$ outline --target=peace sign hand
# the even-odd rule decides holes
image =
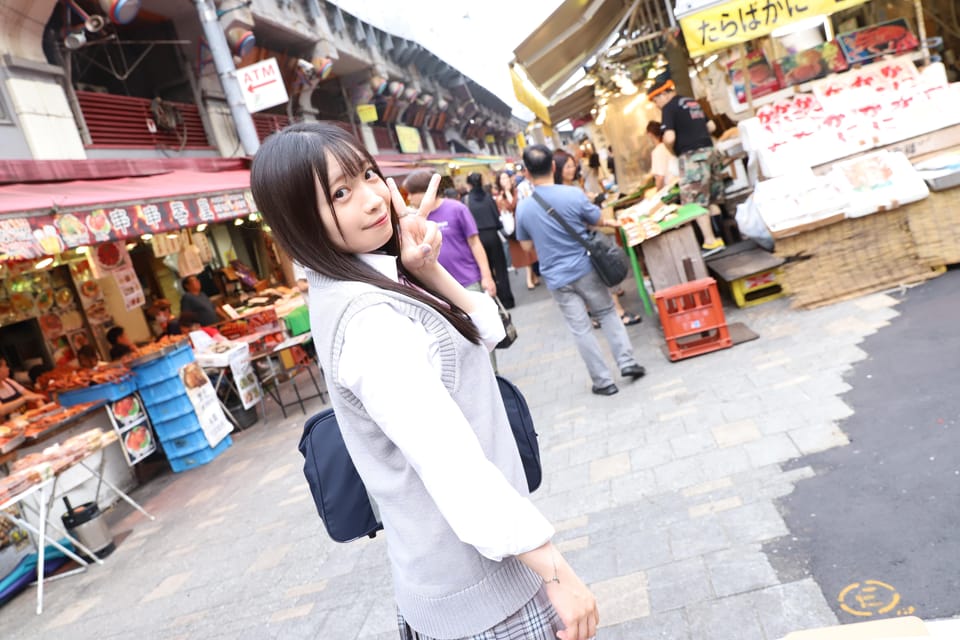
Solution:
[[[441,233],[434,222],[428,221],[427,217],[434,207],[440,178],[439,174],[434,173],[419,207],[415,210],[408,208],[394,180],[390,177],[386,180],[391,196],[392,203],[399,216],[401,252],[400,259],[406,269],[421,278],[431,269],[437,266],[436,260],[442,243]]]

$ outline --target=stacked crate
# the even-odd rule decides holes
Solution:
[[[195,359],[188,342],[184,343],[164,356],[131,367],[137,376],[140,394],[159,440],[174,472],[181,472],[208,463],[228,448],[232,443],[230,436],[226,436],[216,447],[210,447],[180,376],[180,370]]]

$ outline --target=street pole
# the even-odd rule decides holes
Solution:
[[[250,156],[254,155],[260,146],[259,138],[250,113],[243,98],[242,89],[236,75],[236,70],[226,37],[219,23],[216,10],[210,0],[194,0],[203,30],[236,128],[239,140],[246,154]]]

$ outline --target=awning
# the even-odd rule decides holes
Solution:
[[[588,84],[577,89],[561,98],[549,108],[549,112],[552,122],[557,123],[567,119],[573,119],[586,116],[595,105],[594,84]]]
[[[549,99],[568,80],[576,69],[599,49],[625,19],[636,0],[564,0],[560,7],[514,50],[516,64],[521,65],[526,75],[542,94]]]
[[[0,261],[37,258],[43,255],[54,255],[70,248],[115,240],[121,240],[245,216],[257,211],[249,187],[249,170],[210,172],[191,170],[175,170],[155,175],[97,180],[81,180],[51,183],[11,184],[0,186]]]
[[[780,0],[776,2],[759,3],[754,0],[731,0],[710,3],[705,9],[701,3],[687,2],[678,2],[676,12],[690,56],[697,57],[741,43],[765,36],[777,29],[787,25],[819,16],[827,15],[862,4],[868,0]]]

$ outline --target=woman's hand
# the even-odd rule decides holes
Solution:
[[[413,211],[408,208],[393,179],[389,177],[386,182],[390,190],[393,206],[399,217],[401,250],[400,259],[406,269],[419,276],[437,266],[437,260],[442,242],[442,236],[435,223],[427,220],[427,217],[432,210],[436,201],[436,193],[441,177],[435,173],[431,180],[419,208]]]
[[[589,590],[572,571],[561,571],[560,582],[548,582],[546,586],[546,593],[551,603],[563,622],[565,629],[557,633],[557,639],[562,640],[592,640],[596,635],[599,622],[599,615],[596,601],[593,595]]]

